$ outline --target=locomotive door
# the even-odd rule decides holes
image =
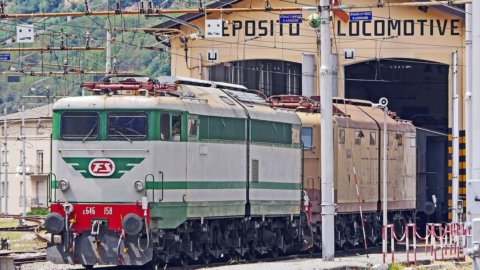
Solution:
[[[160,130],[161,150],[161,160],[156,162],[161,165],[158,167],[160,179],[160,182],[154,196],[159,198],[158,202],[166,202],[185,203],[187,199],[187,184],[186,169],[187,165],[186,154],[187,151],[186,146],[187,142],[186,127],[186,115],[179,112],[162,112],[160,122],[161,123]]]

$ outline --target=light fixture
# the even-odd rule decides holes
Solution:
[[[62,179],[58,181],[58,188],[62,191],[64,191],[68,189],[69,187],[69,182],[67,180],[63,179]]]
[[[134,183],[134,187],[137,192],[140,192],[144,190],[144,185],[143,181],[139,180]]]

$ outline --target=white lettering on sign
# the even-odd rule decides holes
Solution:
[[[17,43],[33,43],[34,41],[34,26],[32,25],[18,25],[16,29],[17,29],[17,33],[16,40]]]
[[[216,20],[206,19],[205,22],[205,37],[210,38],[217,38],[222,37],[223,21],[224,20]]]
[[[104,215],[111,215],[113,214],[113,210],[112,207],[104,207]]]
[[[107,177],[112,175],[115,171],[115,163],[110,159],[93,159],[90,163],[88,167],[89,171],[93,176],[102,177]]]
[[[207,52],[207,61],[212,62],[218,62],[219,60],[219,54],[217,49],[208,49]]]
[[[95,207],[86,207],[82,212],[83,215],[95,215]]]

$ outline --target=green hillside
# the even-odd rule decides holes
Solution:
[[[30,19],[3,19],[0,28],[0,42],[6,43],[15,33],[16,26],[22,24],[34,24],[36,34],[34,43],[17,43],[0,45],[4,48],[23,48],[34,47],[61,46],[63,37],[63,46],[86,46],[85,36],[88,30],[91,36],[90,47],[105,47],[106,33],[110,27],[151,27],[162,22],[162,18],[146,18],[142,15],[128,16],[119,15],[107,17],[94,17]],[[169,48],[159,43],[152,35],[146,34],[142,31],[114,31],[114,44],[112,48],[112,57],[116,58],[118,71],[132,71],[136,73],[152,77],[170,74],[170,57]],[[51,96],[80,95],[82,91],[80,83],[93,80],[92,75],[74,75],[70,74],[46,77],[34,76],[20,76],[20,82],[15,83],[7,82],[7,75],[2,75],[0,79],[0,109],[7,108],[9,112],[16,112],[22,103],[29,107],[45,104],[48,100],[35,98],[22,98],[22,96],[45,95],[48,91]],[[86,71],[105,71],[105,51],[52,51],[43,53],[37,52],[11,52],[11,61],[0,61],[0,72],[21,71],[29,75],[31,71],[39,72],[64,71],[64,62],[68,61],[68,69],[76,69]],[[84,0],[16,0],[6,2],[7,14],[20,13],[29,13],[85,11]],[[156,7],[171,8],[195,7],[199,1],[187,0],[157,0],[152,2]],[[89,0],[90,10],[113,10],[115,6],[115,1]],[[138,9],[136,0],[120,0],[122,9]],[[165,49],[158,51],[144,49],[148,46]]]

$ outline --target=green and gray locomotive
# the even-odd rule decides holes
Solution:
[[[121,265],[158,265],[169,262],[184,263],[199,260],[206,263],[213,258],[232,256],[252,258],[258,254],[286,252],[305,245],[305,233],[308,229],[306,220],[301,218],[300,209],[302,178],[302,152],[300,140],[300,120],[294,111],[269,107],[264,99],[240,86],[202,81],[163,78],[159,81],[133,77],[114,82],[110,77],[99,83],[85,84],[95,93],[89,96],[64,98],[55,103],[53,118],[52,151],[52,171],[49,183],[50,212],[44,225],[53,238],[47,249],[48,260],[57,263],[81,264],[88,267],[98,264]]]
[[[53,238],[47,249],[47,258],[54,263],[82,264],[88,268],[96,264],[123,265],[148,265],[156,267],[172,263],[183,265],[190,262],[207,263],[214,259],[241,258],[251,259],[257,256],[271,256],[321,248],[321,220],[320,115],[318,97],[276,96],[267,99],[257,92],[247,90],[244,86],[175,77],[152,79],[140,77],[106,77],[103,81],[83,84],[94,93],[88,96],[63,98],[54,105],[52,144],[52,171],[49,182],[50,212],[44,225]],[[334,157],[334,183],[332,189],[337,207],[335,222],[335,241],[338,247],[346,248],[363,244],[378,244],[381,237],[382,162],[383,111],[364,101],[336,99],[333,106]],[[388,116],[387,120],[388,134],[388,190],[389,220],[401,234],[405,224],[415,221],[416,199],[416,134],[413,124]]]

